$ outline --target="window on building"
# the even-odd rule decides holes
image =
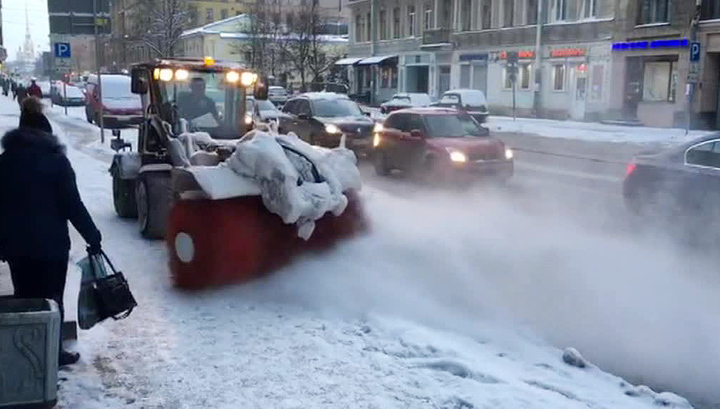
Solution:
[[[189,6],[188,11],[189,9],[189,18],[191,25],[195,26],[199,24],[199,12],[197,7],[193,6]]]
[[[410,37],[414,37],[416,33],[416,19],[415,6],[408,6],[408,14],[407,18],[408,18],[407,24],[408,30],[407,35]]]
[[[461,24],[460,29],[462,31],[470,31],[472,28],[472,0],[461,0],[460,16],[460,20]]]
[[[398,69],[397,67],[393,67],[391,81],[391,87],[396,89],[398,86]]]
[[[522,90],[529,90],[532,79],[532,64],[528,63],[521,63],[519,66],[519,88]]]
[[[379,25],[378,23],[379,29],[379,38],[380,40],[384,40],[388,39],[387,32],[387,14],[386,10],[380,10],[379,13]]]
[[[675,102],[677,85],[677,61],[657,61],[655,62],[645,62],[644,66],[643,93],[643,101],[656,101]]]
[[[228,10],[226,9],[222,9],[221,12],[221,19],[227,19],[228,17]]]
[[[355,41],[358,43],[363,42],[363,35],[365,31],[364,23],[364,19],[361,15],[357,15],[355,19]],[[292,25],[289,22],[288,25]]]
[[[512,27],[514,24],[514,14],[515,10],[514,7],[515,0],[503,0],[503,27]]]
[[[481,13],[481,29],[490,29],[492,26],[492,0],[482,0]]]
[[[370,22],[372,22],[371,13],[367,13],[366,18],[366,25],[365,23],[366,31],[366,37],[367,41],[372,41],[372,28],[373,24]]]
[[[381,70],[381,88],[385,89],[389,88],[391,80],[391,68],[389,67],[382,67]]]
[[[551,0],[550,20],[551,22],[558,21],[562,21],[566,20],[567,16],[567,0]]]
[[[512,77],[511,73],[511,69],[507,67],[503,67],[503,89],[508,90],[512,89],[513,85]]]
[[[592,18],[597,16],[597,1],[599,0],[582,0],[582,14],[583,18]]]
[[[564,91],[565,87],[565,76],[566,68],[564,64],[553,65],[552,73],[553,91]]]
[[[702,4],[701,15],[701,19],[704,20],[716,19],[720,19],[720,0],[703,0]]]
[[[214,20],[214,10],[211,8],[207,8],[206,11],[206,22],[209,23],[213,22]]]
[[[668,22],[669,14],[669,0],[641,0],[639,3],[638,24],[651,24],[655,23]]]
[[[538,0],[527,0],[526,5],[526,24],[531,25],[537,24],[537,4]]]
[[[397,7],[393,9],[393,38],[397,39],[401,37],[401,20],[400,9],[401,8]]]
[[[425,5],[424,20],[424,28],[425,30],[429,30],[433,28],[434,24],[433,17],[433,9],[431,4],[427,4]]]

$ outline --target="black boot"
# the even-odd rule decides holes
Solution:
[[[59,354],[59,366],[63,366],[75,364],[79,359],[80,358],[80,354],[76,352],[71,352],[63,350],[61,350]]]

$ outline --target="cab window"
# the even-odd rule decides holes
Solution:
[[[424,122],[421,116],[419,115],[410,115],[408,119],[407,130],[406,132],[409,132],[413,130],[420,130],[420,131],[425,133],[426,131]]]
[[[310,104],[308,100],[299,100],[296,105],[295,112],[296,115],[302,115],[304,114],[309,116],[311,115],[311,111]]]
[[[407,114],[394,114],[389,116],[384,127],[388,128],[393,129],[404,132],[409,132],[409,129],[407,129]]]
[[[691,165],[711,167],[720,169],[720,141],[710,141],[694,147],[686,151],[686,160],[687,164]]]
[[[282,111],[285,113],[291,114],[295,114],[295,113],[294,109],[297,104],[298,100],[289,100],[283,107]]]

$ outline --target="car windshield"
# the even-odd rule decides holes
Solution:
[[[314,112],[315,116],[332,118],[333,117],[338,117],[359,116],[363,114],[356,103],[347,99],[321,99],[313,101]]]
[[[66,93],[67,98],[80,98],[84,97],[82,90],[77,87],[68,85],[63,88],[64,87],[59,87],[59,91],[61,95],[65,95],[63,94]]]
[[[483,136],[483,133],[476,121],[472,119],[469,115],[427,115],[426,121],[429,132],[429,137],[440,137],[459,138],[469,136]]]
[[[256,104],[257,108],[260,112],[277,112],[278,110],[276,106],[271,102],[266,100],[256,100]]]
[[[286,95],[287,93],[287,91],[283,88],[273,88],[271,87],[268,91],[269,94],[272,95]]]
[[[131,78],[128,76],[107,76],[102,78],[102,94],[103,98],[115,99],[130,98],[140,98],[131,92]]]
[[[458,104],[460,101],[460,97],[457,95],[453,94],[449,94],[447,95],[443,95],[443,96],[439,102],[442,104]]]
[[[394,96],[391,100],[390,102],[397,103],[405,103],[409,104],[411,102],[410,97],[406,96]]]
[[[239,130],[235,130],[238,107],[245,108],[241,104],[244,93],[238,92],[236,87],[226,83],[224,73],[220,72],[190,72],[189,78],[185,80],[175,80],[167,82],[159,82],[162,99],[176,107],[179,117],[188,121],[191,129],[205,131],[218,138],[238,136]]]

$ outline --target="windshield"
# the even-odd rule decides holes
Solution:
[[[267,100],[259,100],[255,102],[258,110],[261,112],[277,112],[278,110],[276,106],[271,102]]]
[[[442,104],[457,104],[461,101],[460,100],[459,96],[454,94],[450,94],[448,95],[444,95],[439,102]]]
[[[430,115],[426,117],[426,121],[429,132],[429,137],[440,137],[459,138],[469,136],[483,136],[483,133],[476,121],[472,119],[469,115]]]
[[[103,98],[139,98],[139,95],[132,94],[131,89],[131,78],[127,76],[113,76],[109,77],[102,77],[102,90]]]
[[[317,100],[313,101],[314,115],[320,117],[326,117],[330,118],[335,117],[362,116],[361,110],[355,102],[345,99],[328,99],[326,100]]]
[[[190,72],[189,79],[181,81],[159,82],[161,93],[163,100],[174,105],[177,109],[179,118],[187,120],[191,131],[199,130],[207,132],[217,138],[232,138],[239,137],[241,130],[237,129],[236,119],[238,107],[244,107],[241,100],[244,96],[244,92],[237,92],[237,88],[226,83],[222,72]]]
[[[407,96],[394,96],[391,100],[390,102],[395,103],[403,103],[410,104],[410,98]]]
[[[64,90],[62,86],[58,89],[61,94],[66,93],[66,94],[68,98],[79,98],[84,97],[83,91],[74,86],[68,86],[70,85],[66,86]]]
[[[287,93],[287,91],[283,88],[273,88],[271,87],[268,91],[269,94],[272,95],[286,95]]]

